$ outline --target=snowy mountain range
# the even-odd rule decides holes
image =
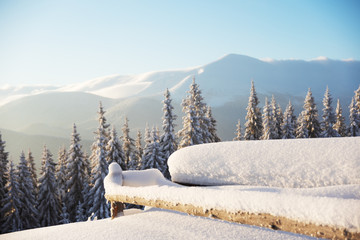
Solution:
[[[214,62],[201,66],[180,70],[159,71],[133,75],[113,75],[94,79],[86,82],[63,86],[0,86],[0,128],[27,134],[32,134],[68,139],[71,133],[72,124],[76,123],[80,134],[83,139],[92,140],[93,132],[97,125],[97,115],[99,100],[103,103],[108,121],[120,130],[124,120],[124,116],[128,116],[131,130],[134,137],[136,129],[144,130],[145,124],[161,126],[163,92],[169,87],[172,96],[175,112],[178,116],[177,125],[180,126],[182,114],[180,104],[185,95],[194,76],[200,87],[206,103],[213,107],[213,114],[218,123],[218,133],[223,140],[231,140],[234,136],[235,126],[239,118],[244,124],[251,79],[253,79],[262,106],[265,97],[273,95],[284,110],[289,100],[294,104],[296,113],[300,113],[307,90],[311,88],[321,114],[322,107],[321,102],[327,85],[335,101],[339,97],[346,118],[348,115],[348,106],[355,91],[360,85],[360,61],[348,60],[331,60],[324,57],[308,61],[300,60],[261,60],[242,55],[232,54],[225,56]],[[4,135],[3,139],[7,141],[7,146],[16,145],[13,155],[17,157],[20,153],[19,149],[28,149],[26,145],[19,146],[13,138]],[[57,149],[51,149],[55,154]]]

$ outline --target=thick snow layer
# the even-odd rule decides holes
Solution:
[[[360,185],[347,185],[313,188],[280,188],[253,186],[231,186],[209,187],[159,186],[149,186],[140,188],[128,187],[123,187],[116,184],[109,184],[105,186],[107,195],[124,195],[141,197],[150,200],[163,200],[177,203],[190,204],[208,209],[213,208],[225,210],[229,212],[236,212],[241,211],[255,213],[268,213],[275,216],[281,216],[300,221],[348,228],[352,230],[360,231]]]
[[[360,137],[342,138],[299,139],[285,140],[243,141],[224,142],[198,145],[184,148],[173,153],[168,160],[169,170],[173,181],[177,182],[206,185],[235,184],[280,187],[315,187],[348,184],[360,184]]]
[[[109,240],[122,239],[142,239],[146,240],[165,239],[210,239],[242,239],[281,240],[292,239],[296,240],[305,239],[316,239],[306,236],[251,226],[238,224],[207,218],[190,216],[186,214],[156,209],[151,209],[138,214],[129,215],[125,210],[125,216],[116,218],[113,220],[107,219],[88,222],[84,222],[61,225],[18,232],[8,234],[0,235],[0,240],[46,240],[55,238],[58,240],[94,240],[105,239]]]
[[[118,163],[113,162],[109,166],[109,174],[105,177],[104,182],[105,188],[109,188],[113,185],[118,186],[126,186],[133,187],[146,186],[159,185],[178,186],[178,184],[172,182],[166,179],[158,169],[149,169],[141,171],[131,170],[127,171],[123,171]]]

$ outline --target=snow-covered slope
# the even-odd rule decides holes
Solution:
[[[346,184],[360,184],[360,137],[348,137],[342,138],[297,139],[256,141],[236,141],[197,145],[181,149],[172,154],[168,160],[169,170],[173,181],[177,182],[206,185],[235,184],[280,187],[316,187]]]
[[[97,240],[101,239],[114,240],[120,239],[125,240],[134,240],[138,239],[145,240],[150,240],[177,239],[181,240],[186,239],[204,239],[208,240],[229,239],[238,239],[251,240],[255,239],[268,240],[286,240],[291,239],[295,240],[306,239],[316,239],[307,236],[251,226],[232,223],[207,218],[190,216],[186,214],[156,209],[148,209],[144,213],[132,214],[125,212],[125,217],[119,217],[113,220],[108,219],[86,222],[74,223],[30,230],[1,235],[0,240],[46,240],[50,239],[65,240]]]
[[[264,61],[243,55],[229,54],[212,63],[197,67],[180,70],[157,71],[146,73],[126,76],[114,75],[97,78],[89,81],[60,87],[42,86],[13,87],[7,86],[0,88],[0,99],[14,95],[30,95],[45,91],[76,92],[86,92],[114,99],[133,97],[161,96],[166,88],[170,89],[175,99],[179,100],[184,96],[193,76],[195,76],[203,91],[206,100],[212,105],[220,106],[227,102],[247,93],[250,85],[250,80],[254,79],[259,92],[266,94],[274,94],[279,93],[297,96],[304,96],[308,88],[312,88],[314,95],[323,95],[327,84],[336,97],[343,97],[352,93],[359,86],[360,70],[360,61],[345,61],[325,59],[308,61],[298,60]]]

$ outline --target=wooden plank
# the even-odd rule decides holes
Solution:
[[[121,195],[104,195],[110,202],[121,202],[154,207],[182,212],[196,216],[208,217],[244,224],[252,225],[290,232],[307,235],[320,238],[339,239],[360,239],[360,233],[349,232],[347,229],[324,225],[318,225],[310,223],[306,223],[283,217],[275,216],[269,214],[263,213],[258,214],[240,211],[235,213],[227,212],[225,210],[217,209],[205,209],[200,206],[196,206],[189,204],[174,203],[163,200],[151,200],[140,197]]]

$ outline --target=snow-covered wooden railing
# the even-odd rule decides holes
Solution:
[[[360,200],[350,198],[360,192],[360,186],[354,187],[354,185],[338,187],[332,187],[317,189],[309,189],[300,193],[295,189],[287,189],[259,187],[234,186],[212,187],[187,187],[172,183],[163,178],[160,172],[154,169],[143,171],[121,171],[119,165],[112,163],[110,167],[109,174],[105,179],[106,197],[115,208],[124,203],[142,205],[178,211],[192,215],[215,218],[245,224],[260,226],[313,236],[327,238],[346,239],[360,239],[360,228],[359,224]],[[345,192],[350,199],[326,198],[319,196],[331,196],[338,192]],[[117,215],[116,209],[112,209],[112,217]],[[336,224],[332,224],[335,219]]]
[[[360,160],[360,138],[344,139],[334,140],[310,141],[310,143],[298,142],[294,145],[287,146],[287,142],[279,142],[283,150],[290,149],[290,155],[275,150],[267,151],[268,155],[263,157],[264,161],[271,159],[274,169],[268,171],[277,174],[276,162],[273,155],[276,151],[280,161],[284,161],[283,157],[290,158],[299,155],[309,161],[307,170],[301,165],[308,163],[299,157],[295,167],[291,166],[293,159],[288,164],[289,171],[296,171],[297,166],[304,173],[316,173],[316,165],[321,168],[320,173],[314,178],[321,186],[313,189],[308,186],[304,188],[283,188],[271,186],[258,186],[250,181],[247,186],[242,185],[214,187],[188,187],[176,184],[165,179],[160,172],[154,169],[142,171],[124,171],[116,164],[110,164],[109,173],[105,180],[106,197],[115,207],[118,202],[135,204],[167,209],[183,212],[193,215],[216,218],[240,223],[266,227],[323,238],[348,239],[360,239],[360,191],[359,176],[353,173],[359,170]],[[210,158],[211,161],[217,158],[214,164],[218,164],[220,154],[233,157],[235,153],[230,153],[227,144],[205,145],[194,147],[198,154],[192,155],[189,147],[174,153],[175,158],[187,165],[191,159],[197,167],[200,160]],[[190,172],[196,178],[203,180],[207,170],[212,171],[215,166],[207,166],[204,172]],[[190,179],[183,173],[176,175],[174,159],[170,159],[170,173],[175,176]],[[271,184],[275,183],[274,177],[267,175],[263,177],[256,175],[262,181],[271,180]],[[326,168],[326,158],[333,166],[345,168],[341,170]],[[220,168],[218,173],[212,173],[221,177],[229,174]],[[315,154],[307,152],[316,150],[316,146],[323,148]],[[334,147],[345,152],[335,154]],[[247,162],[242,162],[249,170],[252,166]],[[256,146],[260,148],[260,152],[264,151],[257,140]],[[330,146],[329,150],[323,149],[325,145]],[[297,144],[307,149],[296,148]],[[260,170],[254,169],[255,174],[259,174]],[[348,176],[342,178],[347,170]],[[214,175],[212,175],[210,180],[214,182]],[[229,148],[235,148],[232,142]],[[334,163],[336,158],[341,163]],[[281,182],[286,176],[282,175]],[[248,152],[243,154],[248,157]],[[298,185],[305,184],[301,181]],[[277,145],[275,141],[271,145]],[[284,167],[283,162],[279,166]],[[303,178],[310,176],[305,174]],[[192,179],[187,183],[193,183]],[[358,147],[353,150],[354,145]],[[313,184],[314,180],[308,183]],[[250,156],[250,161],[254,161]]]

